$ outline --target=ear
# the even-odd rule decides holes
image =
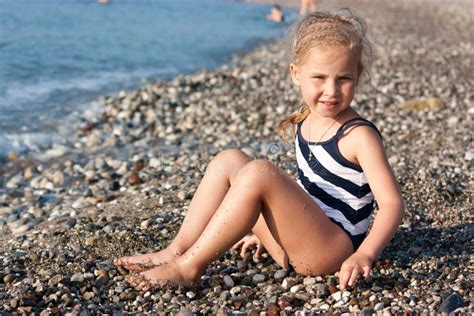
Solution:
[[[289,67],[290,72],[293,83],[297,86],[301,85],[300,84],[299,77],[299,70],[297,65],[293,63],[291,63]]]

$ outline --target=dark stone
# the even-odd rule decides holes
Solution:
[[[327,279],[327,285],[332,286],[336,286],[338,282],[338,281],[337,277],[333,276],[329,276]]]
[[[324,284],[316,284],[315,288],[316,290],[316,297],[320,298],[324,298],[328,296],[329,296],[330,293],[328,287]]]
[[[374,314],[375,314],[375,313],[374,309],[370,307],[371,308],[364,308],[359,315],[364,316],[370,316]]]
[[[99,288],[106,284],[109,280],[109,279],[108,275],[104,274],[106,275],[100,275],[96,280],[94,284],[97,288]]]
[[[109,183],[109,188],[111,191],[115,191],[120,189],[120,185],[118,181],[114,181]]]
[[[66,227],[71,228],[75,226],[77,222],[77,220],[73,218],[69,220],[65,223],[65,225]]]
[[[441,312],[450,313],[458,308],[466,306],[465,305],[465,303],[463,299],[459,294],[455,293],[453,293],[445,299],[443,303],[439,306],[439,312]]]

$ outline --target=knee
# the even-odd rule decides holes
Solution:
[[[236,176],[236,181],[242,182],[253,187],[263,187],[267,185],[273,176],[277,175],[279,169],[272,163],[270,161],[258,159],[247,163],[244,167],[240,169]]]
[[[231,176],[237,173],[251,158],[242,151],[238,149],[226,149],[217,154],[211,161],[208,166],[208,171],[222,171]]]

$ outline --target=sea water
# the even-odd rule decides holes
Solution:
[[[92,101],[103,95],[112,95],[121,90],[128,90],[138,87],[143,77],[152,81],[156,78],[169,79],[179,74],[192,72],[204,68],[214,68],[228,61],[233,52],[249,48],[262,40],[282,35],[287,27],[264,20],[269,7],[228,0],[111,0],[108,5],[99,4],[97,0],[0,0],[0,156],[9,151],[19,151],[33,149],[63,140],[71,134],[71,119],[93,109]]]

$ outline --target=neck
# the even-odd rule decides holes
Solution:
[[[313,111],[312,110],[308,116],[308,119],[312,122],[321,126],[324,126],[328,124],[332,124],[335,120],[341,122],[344,118],[347,113],[350,112],[350,108],[346,108],[333,117],[325,117],[320,115]]]

